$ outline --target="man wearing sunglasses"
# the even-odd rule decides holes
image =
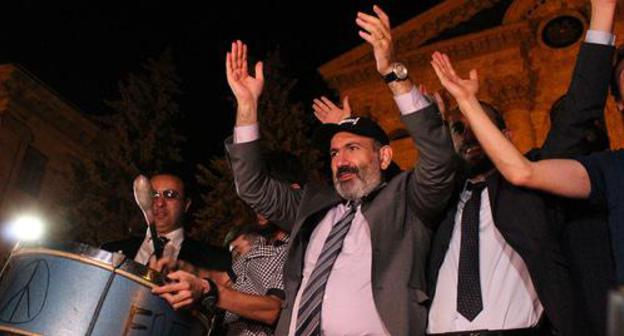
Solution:
[[[230,265],[230,257],[226,250],[202,243],[185,236],[184,228],[186,215],[191,205],[191,201],[186,192],[185,184],[179,176],[167,173],[151,176],[150,183],[154,191],[152,208],[154,223],[158,237],[164,244],[163,257],[182,260],[207,269],[224,270],[228,269]],[[102,248],[109,251],[122,253],[139,263],[147,265],[151,259],[155,259],[152,237],[149,229],[146,229],[145,237],[132,237],[124,240],[102,244]]]

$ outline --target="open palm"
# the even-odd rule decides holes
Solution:
[[[237,100],[239,105],[256,104],[262,91],[264,83],[263,66],[259,61],[255,66],[255,78],[248,73],[247,46],[240,41],[232,42],[231,52],[226,53],[226,75],[228,83]]]
[[[432,59],[431,63],[437,76],[439,79],[443,87],[457,100],[464,99],[476,95],[479,89],[479,84],[476,70],[471,70],[468,79],[461,79],[456,73],[447,55],[437,52],[432,55]]]

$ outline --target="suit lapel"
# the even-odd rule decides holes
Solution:
[[[498,206],[496,202],[500,184],[501,175],[497,171],[492,174],[486,178],[486,182],[492,215],[494,219],[495,226],[497,221],[496,219],[497,207]]]
[[[301,229],[302,227],[311,225],[316,226],[321,219],[313,222],[308,220],[311,216],[318,217],[316,216],[321,210],[324,214],[330,208],[341,202],[341,200],[333,188],[323,187],[316,192],[310,193],[314,195],[308,200],[303,200],[301,204],[310,204],[309,207],[301,209],[301,213],[298,217],[297,222],[294,227],[291,236],[296,237]]]
[[[338,204],[341,200],[333,189],[328,187],[322,187],[309,194],[315,195],[308,200],[303,199],[302,204],[311,204],[308,207],[301,209],[301,213],[298,217],[292,232],[288,258],[286,270],[287,278],[299,284],[301,280],[305,254],[309,240],[311,234],[318,224],[323,218],[329,209]]]

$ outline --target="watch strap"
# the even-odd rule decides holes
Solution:
[[[394,71],[391,71],[391,72],[383,76],[385,83],[390,83],[398,80],[398,78]]]
[[[216,305],[219,299],[219,291],[216,283],[212,279],[208,278],[204,278],[208,283],[210,285],[210,289],[200,297],[200,306],[204,309],[210,312],[214,312],[216,308]]]

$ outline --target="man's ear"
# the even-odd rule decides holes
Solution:
[[[187,198],[185,201],[186,204],[185,205],[184,211],[185,213],[188,212],[189,208],[190,208],[192,201],[190,198]]]
[[[385,145],[379,149],[380,165],[382,170],[386,170],[392,161],[393,153],[392,147],[388,145]]]

